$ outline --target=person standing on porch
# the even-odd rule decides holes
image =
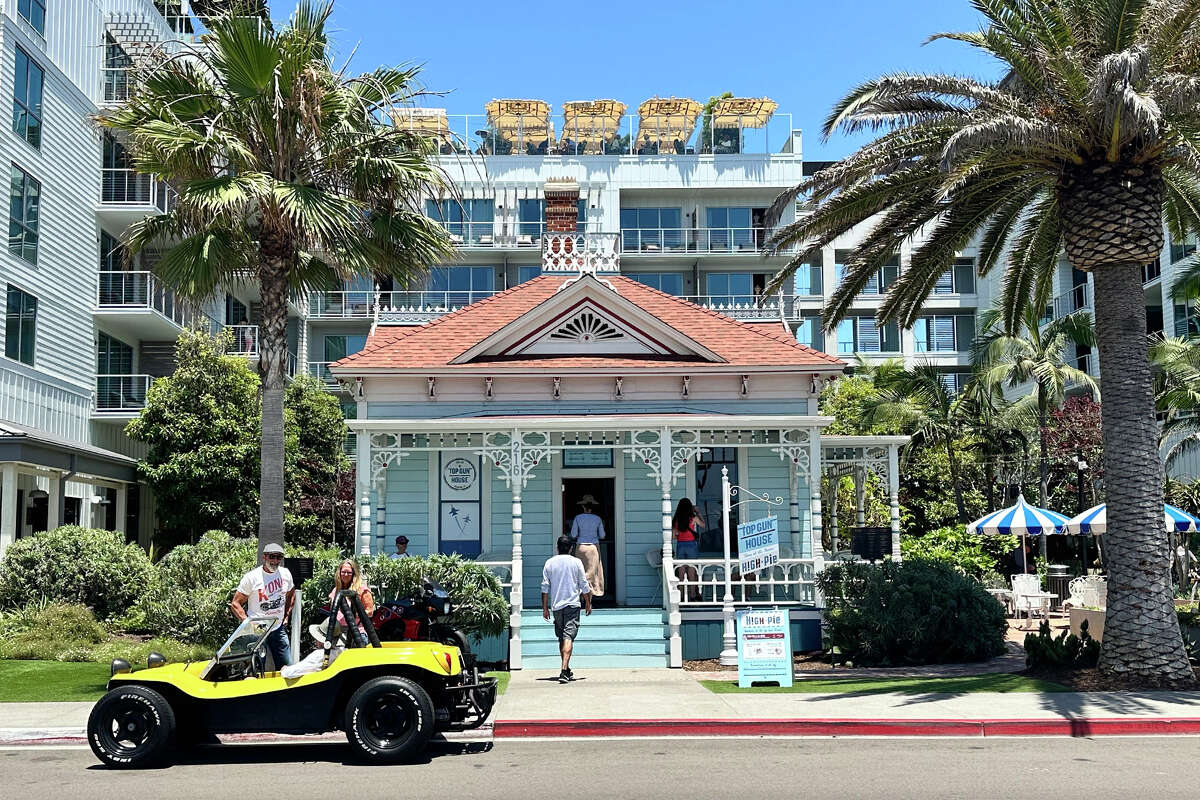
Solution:
[[[569,536],[559,536],[557,543],[557,555],[547,560],[544,566],[541,587],[543,617],[548,620],[553,616],[555,634],[559,643],[561,659],[561,671],[557,680],[561,683],[567,683],[574,679],[570,666],[573,644],[579,629],[581,602],[587,616],[593,611],[590,590],[581,560],[569,554],[574,543]]]
[[[690,499],[685,497],[680,500],[672,519],[672,531],[675,542],[675,559],[699,559],[699,533],[704,527],[698,512]],[[676,577],[681,581],[688,580],[688,589],[687,596],[689,600],[696,601],[700,599],[697,571],[694,566],[681,566],[676,569]]]
[[[607,537],[601,517],[593,513],[597,503],[591,494],[585,494],[578,504],[583,511],[574,518],[569,537],[577,544],[576,555],[583,564],[586,577],[591,590],[592,597],[600,597],[604,595],[605,588],[603,567],[599,550],[599,541]]]

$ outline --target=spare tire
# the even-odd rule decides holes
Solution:
[[[159,692],[144,686],[130,685],[113,688],[97,702],[90,714],[87,727],[89,743],[96,757],[112,768],[143,768],[161,764],[172,745],[176,724],[174,712],[169,703]]]

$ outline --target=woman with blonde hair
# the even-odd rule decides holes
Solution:
[[[369,618],[373,614],[375,605],[371,591],[362,579],[361,570],[356,561],[348,558],[341,562],[335,571],[334,586],[330,594],[331,607],[335,602],[340,591],[349,590],[354,591],[360,598],[366,614]],[[368,643],[366,633],[362,625],[358,625],[357,635],[360,643],[364,646]],[[337,618],[337,624],[346,627],[346,621],[342,613],[338,611]]]

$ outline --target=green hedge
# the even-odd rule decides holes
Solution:
[[[978,661],[1004,653],[1007,624],[1003,609],[977,580],[965,576],[949,565],[918,560],[899,563],[887,561],[881,564],[839,563],[828,565],[818,578],[818,586],[826,598],[828,642],[844,660],[850,660],[859,666],[876,665],[884,666]]]
[[[501,633],[507,627],[509,607],[498,579],[483,566],[456,555],[434,554],[426,558],[412,557],[393,559],[385,555],[376,556],[363,562],[363,570],[370,584],[378,587],[380,596],[376,599],[392,599],[420,592],[424,577],[438,582],[447,592],[453,607],[452,620],[454,626],[468,635],[481,638]]]
[[[1017,546],[1018,536],[989,536],[967,533],[963,524],[935,529],[918,536],[908,535],[901,536],[901,551],[903,560],[921,560],[946,564],[966,575],[981,579],[990,574],[1007,572],[1007,555]]]
[[[44,601],[87,605],[100,620],[126,614],[153,580],[153,568],[145,551],[135,544],[127,544],[122,533],[65,525],[52,531],[39,533],[18,540],[8,547],[0,564],[0,607],[14,608]]]

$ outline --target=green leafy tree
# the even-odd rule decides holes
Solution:
[[[1150,349],[1150,358],[1155,367],[1155,396],[1156,408],[1163,417],[1161,440],[1166,449],[1167,466],[1171,465],[1181,456],[1200,446],[1200,340],[1189,338],[1166,337],[1153,342]]]
[[[1146,321],[1142,269],[1163,250],[1163,221],[1177,240],[1200,226],[1200,6],[1192,0],[981,0],[973,3],[986,20],[982,30],[939,34],[933,38],[960,41],[996,59],[1003,72],[998,81],[983,81],[952,75],[897,73],[861,84],[838,103],[825,122],[824,133],[883,131],[856,152],[781,195],[774,206],[775,218],[804,194],[816,204],[813,212],[784,227],[767,247],[773,252],[795,245],[796,255],[767,291],[784,286],[812,253],[863,223],[869,231],[848,262],[845,277],[821,315],[829,327],[838,324],[867,283],[904,242],[916,242],[910,266],[890,288],[879,315],[907,327],[920,315],[926,298],[965,245],[978,240],[981,274],[1006,261],[1001,300],[1005,329],[1015,334],[1030,300],[1043,307],[1050,296],[1061,251],[1074,268],[1093,273],[1097,341],[1102,358],[1103,426],[1107,462],[1109,602],[1100,668],[1106,673],[1183,683],[1194,681],[1173,609],[1166,531],[1143,523],[1160,513],[1163,472],[1145,342]]]
[[[344,448],[346,430],[340,405],[335,397],[325,390],[319,380],[309,376],[300,376],[289,383],[285,393],[287,456],[287,525],[292,543],[304,546],[332,543],[349,547],[352,543],[353,523],[353,494],[346,498],[347,478],[352,472]]]
[[[157,379],[147,393],[145,408],[126,427],[127,435],[148,445],[147,455],[138,462],[138,471],[156,494],[159,543],[167,546],[194,541],[207,530],[218,529],[241,535],[251,532],[257,522],[259,451],[258,379],[242,357],[225,355],[229,334],[214,339],[203,332],[184,331],[178,339],[175,352],[177,368],[171,376]]]
[[[326,27],[333,5],[302,0],[287,25],[278,30],[258,18],[238,15],[208,19],[209,35],[185,58],[169,58],[143,71],[128,102],[100,118],[101,124],[129,137],[137,171],[166,179],[179,190],[178,202],[167,214],[147,218],[131,227],[127,243],[133,253],[153,246],[164,251],[155,273],[188,296],[208,299],[219,287],[250,277],[262,295],[262,317],[259,334],[262,401],[259,547],[284,538],[286,325],[288,298],[305,291],[327,289],[355,276],[392,275],[405,284],[451,254],[452,246],[444,228],[422,214],[422,199],[442,192],[445,182],[428,139],[382,122],[390,108],[410,104],[417,93],[417,68],[383,68],[353,77],[334,66]]]

